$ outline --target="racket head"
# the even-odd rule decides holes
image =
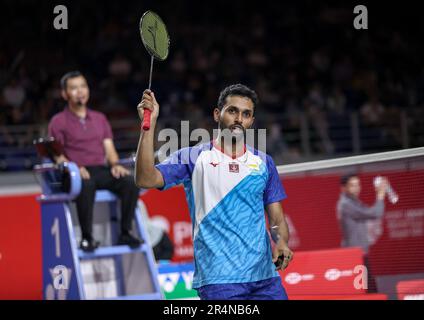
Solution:
[[[168,32],[165,24],[161,18],[154,12],[148,9],[143,15],[140,21],[139,30],[140,28],[140,34],[143,44],[150,55],[156,59],[160,61],[167,59],[169,52],[170,40]]]

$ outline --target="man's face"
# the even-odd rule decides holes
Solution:
[[[344,192],[353,197],[358,198],[361,191],[361,187],[360,180],[358,177],[351,177],[348,181],[344,187]]]
[[[86,105],[89,99],[90,94],[88,85],[86,80],[82,75],[77,77],[68,79],[67,84],[65,90],[62,90],[62,94],[63,98],[71,104],[78,106],[82,106]]]
[[[214,120],[218,123],[221,130],[228,129],[231,133],[236,138],[245,136],[245,131],[251,127],[254,121],[254,106],[252,100],[246,97],[238,96],[229,96],[226,98],[226,102],[222,109],[215,108],[214,113]]]

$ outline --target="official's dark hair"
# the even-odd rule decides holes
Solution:
[[[341,185],[344,186],[348,183],[350,179],[354,177],[358,177],[358,174],[354,173],[348,173],[350,174],[343,175],[340,180]]]
[[[60,81],[61,88],[66,91],[67,81],[70,79],[82,76],[84,75],[79,71],[71,71],[62,76],[61,80]]]
[[[246,97],[250,99],[253,103],[255,109],[258,103],[258,97],[255,91],[254,91],[248,87],[242,84],[233,84],[223,89],[220,93],[217,106],[221,110],[225,104],[227,96],[237,96]]]

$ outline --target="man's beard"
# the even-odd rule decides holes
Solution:
[[[246,130],[242,125],[234,124],[236,125],[231,125],[227,127],[221,122],[220,121],[219,126],[219,127],[221,131],[221,135],[224,139],[224,143],[229,144],[227,143],[231,142],[231,144],[237,144],[241,143],[245,144]]]

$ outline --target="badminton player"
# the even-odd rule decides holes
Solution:
[[[154,131],[160,108],[153,92],[146,90],[138,107],[139,115],[142,121],[145,107],[151,110],[151,130],[141,131],[136,158],[136,168],[135,181],[138,187],[164,190],[180,183],[184,186],[192,220],[195,269],[193,284],[201,299],[225,300],[229,299],[280,300],[288,299],[278,273],[278,269],[285,269],[294,256],[288,246],[289,234],[287,225],[280,202],[286,195],[275,166],[271,157],[245,144],[246,130],[252,127],[258,101],[256,93],[244,85],[236,84],[225,88],[220,94],[217,106],[213,112],[214,121],[218,124],[220,133],[216,139],[211,142],[181,149],[174,153],[162,163],[154,166]],[[268,215],[272,238],[278,239],[273,249],[266,227],[264,208]]]

